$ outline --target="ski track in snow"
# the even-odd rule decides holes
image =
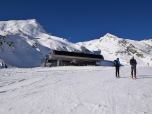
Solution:
[[[0,88],[0,93],[7,92],[7,90],[13,89],[16,88],[23,86],[28,85],[32,83],[36,82],[42,79],[43,79],[43,77],[41,78],[35,78],[27,80],[23,79],[24,80],[19,80],[19,82],[13,83],[7,86]]]
[[[151,84],[152,78],[152,74],[151,67],[137,67],[138,73],[136,80],[131,79],[129,66],[122,67],[120,73],[121,78],[119,79],[115,78],[115,67],[99,67],[89,66],[87,67],[64,67],[42,68],[25,68],[5,69],[1,69],[0,72],[0,114],[138,114],[148,114],[152,113],[152,95],[150,90],[152,90]]]

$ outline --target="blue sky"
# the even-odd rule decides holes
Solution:
[[[120,38],[130,39],[137,40],[152,39],[152,0],[1,0],[0,7],[0,21],[16,20],[20,20],[35,19],[41,24],[48,33],[52,33],[52,35],[68,39],[73,43],[87,41],[95,39],[98,39],[108,33],[115,35]]]

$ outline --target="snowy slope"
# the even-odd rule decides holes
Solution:
[[[126,64],[128,64],[129,61],[132,56],[134,56],[137,61],[139,65],[147,65],[148,62],[152,67],[152,40],[136,41],[127,39],[119,38],[118,37],[113,35],[109,33],[107,33],[107,34],[99,39],[91,40],[92,41],[80,42],[76,44],[82,46],[83,46],[92,51],[96,51],[100,50],[102,55],[103,55],[106,60],[110,60],[112,61],[117,58],[120,58],[121,63]]]
[[[131,79],[130,74],[130,67],[128,66],[121,67],[120,80],[115,78],[115,67],[97,67],[92,66],[84,67],[76,67],[64,67],[42,68],[24,68],[4,69],[0,69],[0,114],[152,114],[152,88],[151,84],[152,80],[152,72],[151,67],[146,67],[138,66],[137,79],[135,80]]]
[[[51,35],[47,33],[39,23],[34,19],[30,20],[21,20],[1,21],[0,24],[0,59],[9,63],[15,66],[20,67],[36,67],[40,65],[40,59],[47,54],[48,54],[51,49],[62,50],[69,51],[82,52],[89,53],[89,52],[85,47],[79,46],[73,43],[72,43],[65,39],[54,36]]]

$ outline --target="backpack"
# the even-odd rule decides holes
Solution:
[[[118,66],[118,61],[116,60],[114,60],[114,66]]]
[[[131,65],[135,65],[136,64],[134,59],[131,59],[130,62]]]

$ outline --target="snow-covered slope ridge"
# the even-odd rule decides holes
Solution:
[[[89,53],[89,49],[88,51],[85,47],[77,45],[68,41],[68,40],[54,36],[51,35],[47,33],[44,29],[35,19],[30,19],[32,20],[21,20],[15,21],[17,20],[5,21],[1,21],[0,24],[0,59],[9,63],[15,66],[20,67],[34,67],[39,66],[40,62],[40,59],[47,54],[48,54],[51,49],[69,51],[82,52]]]
[[[131,56],[134,56],[137,60],[140,65],[147,65],[148,62],[151,66],[152,64],[152,40],[150,40],[136,41],[127,39],[119,38],[118,37],[113,35],[109,33],[107,33],[107,34],[99,39],[91,40],[93,41],[81,42],[77,43],[77,45],[83,46],[89,49],[89,50],[96,51],[101,50],[101,54],[103,55],[105,59],[109,60],[113,60],[112,61],[118,57],[120,58],[121,62],[125,64],[126,63],[130,60]]]

